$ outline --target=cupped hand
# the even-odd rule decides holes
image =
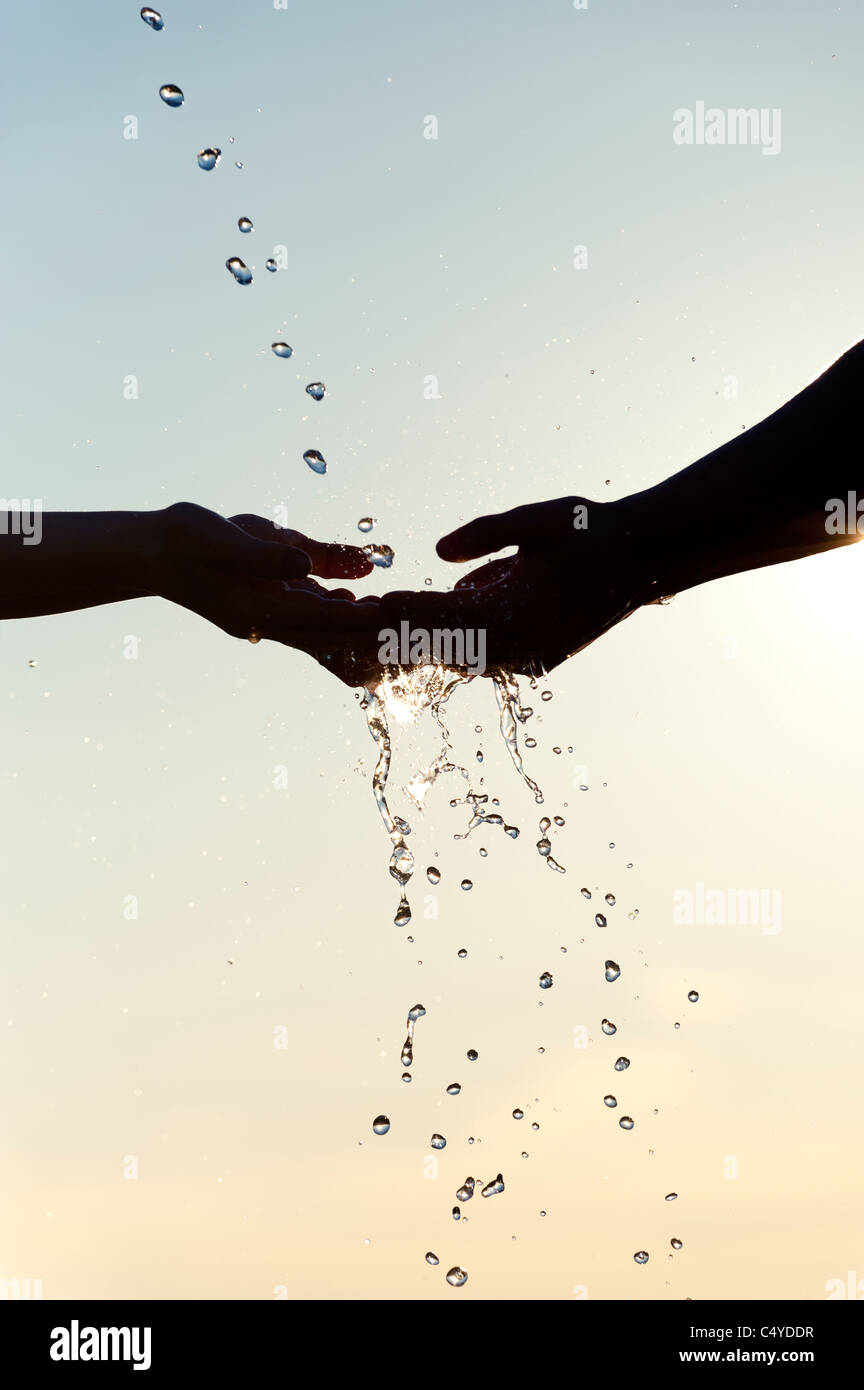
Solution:
[[[477,559],[509,546],[518,546],[516,555],[489,561],[459,579],[452,593],[392,593],[382,596],[380,614],[382,625],[393,626],[407,619],[412,629],[484,631],[486,672],[503,670],[532,675],[549,670],[596,639],[647,601],[656,601],[647,590],[642,549],[634,541],[625,504],[592,502],[578,496],[518,507],[508,512],[476,519],[443,537],[436,546],[440,558],[457,563]]]

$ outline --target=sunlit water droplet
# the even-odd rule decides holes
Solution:
[[[361,548],[363,552],[374,565],[381,568],[391,568],[394,558],[394,553],[391,547],[387,545],[378,543],[371,543]]]
[[[141,19],[153,30],[158,32],[164,29],[164,22],[159,12],[152,8],[146,6],[141,8],[140,13]]]
[[[469,1049],[466,1055],[468,1060],[472,1062],[478,1060],[479,1055],[477,1051],[473,1049]]]
[[[455,1287],[462,1287],[467,1282],[468,1276],[466,1270],[456,1265],[447,1272],[446,1279],[449,1284]]]
[[[600,928],[605,928],[607,925],[607,921],[606,917],[602,914],[595,914],[595,924]]]
[[[456,1195],[458,1201],[463,1203],[471,1200],[474,1194],[475,1186],[475,1181],[473,1176],[469,1176],[457,1191]],[[453,1210],[458,1211],[458,1208]]]
[[[411,1073],[406,1071],[402,1074],[402,1078],[403,1083],[410,1084],[412,1080]]]
[[[461,1218],[461,1212],[458,1206],[453,1206],[451,1214],[454,1220],[459,1221]]]
[[[605,896],[605,900],[608,905],[615,905],[616,900],[614,895],[611,893],[607,893]]]
[[[250,218],[246,216],[241,216],[238,220],[238,227],[241,233],[247,234],[253,232],[253,224]]]
[[[648,1252],[643,1250],[635,1253],[633,1257],[635,1262],[640,1265],[646,1264],[649,1260]]]
[[[623,1116],[619,1121],[619,1126],[623,1129],[629,1131],[633,1129],[635,1123],[631,1117],[627,1116]]]
[[[383,1115],[379,1115],[373,1122],[373,1132],[377,1135],[382,1136],[388,1134],[390,1127],[390,1122],[389,1118]]]
[[[551,988],[553,984],[553,978],[550,972],[544,972],[539,979],[539,987],[544,990]]]
[[[453,1082],[446,1087],[446,1093],[450,1096],[458,1096],[461,1092],[461,1084]]]
[[[326,473],[327,469],[326,461],[320,451],[313,449],[309,449],[303,453],[303,459],[311,470],[317,474],[322,475]]]
[[[505,1189],[502,1173],[499,1173],[496,1178],[485,1185],[481,1192],[481,1196],[485,1198],[502,1193]]]
[[[285,359],[292,357],[293,349],[286,342],[273,342],[271,346],[272,351],[276,356]]]
[[[602,1032],[608,1036],[613,1036],[617,1031],[617,1026],[609,1020],[604,1018],[601,1023]]]
[[[278,266],[276,260],[272,258],[268,258],[265,263],[265,267],[268,272],[274,273],[278,270]]]
[[[249,285],[253,278],[252,273],[241,259],[237,257],[231,257],[226,262],[226,267],[232,275],[237,283],[244,285]]]
[[[159,88],[159,94],[164,103],[173,108],[180,107],[184,101],[184,94],[180,88],[173,84],[165,84]]]
[[[512,1111],[513,1119],[520,1120],[524,1117],[524,1113],[521,1109],[517,1108]]]
[[[357,524],[357,528],[360,532],[365,534],[371,531],[374,525],[374,519],[370,517],[364,517],[359,520]]]
[[[433,1252],[429,1251],[425,1256],[426,1261],[429,1265],[436,1266],[439,1264],[439,1258]]]
[[[698,1002],[699,997],[698,991],[692,990],[688,992],[687,999],[692,1003]]]
[[[605,978],[607,982],[614,982],[619,978],[621,973],[620,968],[612,959],[605,962]]]
[[[591,892],[586,888],[588,887],[583,887],[580,891],[583,898],[587,899],[591,899]]]
[[[314,400],[319,401],[323,398],[326,393],[326,389],[323,382],[311,382],[306,386],[305,390]]]
[[[430,1142],[433,1149],[437,1150],[441,1150],[446,1147],[446,1139],[441,1135],[436,1133],[431,1136]]]
[[[221,151],[217,148],[207,148],[200,151],[197,156],[198,167],[205,171],[211,171],[217,166],[221,158]]]
[[[473,882],[469,879],[462,879],[460,886],[463,891],[470,891],[473,887]]]
[[[676,1238],[672,1238],[670,1242],[671,1245],[674,1250],[679,1250],[683,1247],[683,1243],[680,1239]]]
[[[630,1060],[623,1056],[617,1059],[614,1065],[614,1069],[619,1072],[627,1069],[630,1065]]]
[[[676,1192],[671,1192],[665,1196],[665,1201],[672,1201],[677,1199],[678,1195]]]
[[[613,1108],[617,1107],[617,1098],[613,1095],[609,1094],[609,1095],[604,1096],[604,1104],[609,1108]]]

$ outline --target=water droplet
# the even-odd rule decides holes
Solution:
[[[241,259],[237,257],[231,257],[225,263],[227,268],[237,282],[242,285],[248,285],[253,281],[252,273]]]
[[[180,107],[184,101],[184,94],[180,88],[173,84],[165,84],[159,88],[159,94],[164,103],[174,108]]]
[[[317,474],[322,475],[326,473],[327,467],[326,461],[320,451],[314,449],[310,449],[304,452],[303,457],[309,468]]]
[[[620,976],[620,967],[612,960],[605,961],[605,978],[607,982],[615,982]]]
[[[617,1098],[613,1095],[609,1094],[609,1095],[604,1096],[604,1103],[608,1108],[613,1108],[617,1107]]]
[[[553,984],[553,978],[550,972],[544,972],[539,979],[539,987],[545,990],[551,988]]]
[[[247,234],[253,232],[253,224],[250,218],[246,216],[241,216],[238,220],[238,227],[241,233]]]
[[[217,166],[221,158],[221,150],[217,148],[207,148],[200,151],[197,156],[197,162],[200,169],[207,171],[211,171]]]
[[[161,31],[164,27],[164,22],[161,16],[155,9],[146,6],[141,8],[140,13],[141,19],[150,27],[155,31]]]
[[[458,1096],[461,1091],[461,1085],[458,1083],[451,1083],[446,1088],[446,1093],[451,1096]]]
[[[673,1026],[675,1030],[679,1030],[681,1025],[680,1026],[680,1022],[676,1021],[673,1025]]]
[[[461,1218],[461,1213],[459,1207],[455,1206],[452,1210],[451,1214],[454,1220],[459,1221]]]
[[[243,163],[239,161],[235,161],[235,166],[238,170],[242,170],[244,166],[243,167]]]
[[[676,1238],[672,1238],[670,1242],[671,1245],[674,1250],[679,1250],[683,1247],[683,1243],[680,1239]]]
[[[473,1049],[469,1049],[466,1055],[468,1060],[472,1062],[478,1060],[479,1055],[477,1051]]]
[[[269,257],[265,263],[265,267],[268,272],[274,273],[278,270],[278,266],[276,260]]]
[[[619,1121],[619,1126],[623,1129],[629,1131],[633,1129],[635,1123],[631,1117],[627,1116],[623,1116]]]
[[[600,928],[605,928],[607,925],[607,921],[606,917],[602,914],[595,914],[595,924]]]
[[[411,1073],[406,1071],[402,1074],[402,1078],[403,1083],[410,1084],[412,1080]]]
[[[378,543],[371,543],[361,548],[363,552],[374,565],[381,568],[391,568],[394,558],[394,553],[391,547],[387,545]]]
[[[447,1272],[446,1279],[449,1284],[455,1287],[462,1287],[467,1281],[468,1276],[466,1270],[456,1265]]]
[[[474,1196],[475,1182],[473,1176],[468,1176],[461,1187],[457,1191],[457,1200],[463,1203],[469,1201]],[[454,1211],[458,1211],[457,1207]]]
[[[635,1262],[640,1265],[646,1264],[649,1260],[648,1252],[643,1250],[635,1253],[633,1257]]]
[[[611,893],[607,893],[605,896],[605,900],[608,905],[615,905],[616,900],[614,895]]]
[[[458,959],[463,959],[467,958],[468,953],[466,948],[460,948],[457,953]]]
[[[430,1251],[425,1254],[425,1260],[429,1265],[436,1266],[439,1264],[439,1258],[432,1252]]]
[[[271,344],[271,349],[276,356],[285,359],[292,357],[293,350],[286,342],[275,342]]]
[[[495,1180],[491,1181],[484,1186],[481,1192],[481,1196],[485,1198],[499,1194],[505,1190],[503,1175],[499,1172]]]
[[[627,1057],[621,1056],[616,1061],[613,1068],[617,1071],[625,1071],[630,1065],[630,1061]]]
[[[428,881],[433,885],[436,885],[440,882],[441,876],[440,870],[434,866],[429,866],[426,871]]]
[[[524,1117],[524,1113],[521,1109],[517,1108],[512,1111],[513,1119],[520,1120]]]
[[[541,693],[541,699],[546,702],[550,701],[553,697],[553,692],[547,690]]]
[[[305,390],[314,400],[319,401],[323,398],[326,392],[325,386],[323,382],[312,382],[307,385]]]
[[[358,530],[364,534],[370,532],[374,524],[374,519],[370,517],[364,517],[359,520],[357,524]]]
[[[380,1115],[373,1121],[373,1132],[380,1136],[385,1135],[389,1132],[390,1126],[389,1118],[384,1115]]]
[[[617,1031],[617,1026],[609,1020],[604,1018],[601,1023],[601,1028],[604,1034],[608,1036],[613,1036]]]
[[[442,1150],[446,1145],[446,1139],[441,1135],[436,1133],[431,1136],[430,1142],[433,1149],[438,1150]]]
[[[582,887],[581,892],[583,898],[587,899],[591,899],[591,892],[586,887]]]
[[[532,1131],[539,1131],[540,1126],[538,1122],[533,1122],[531,1126]]]
[[[692,990],[688,992],[687,998],[690,1002],[694,1003],[698,1001],[699,996],[698,991]]]
[[[676,1192],[671,1192],[665,1196],[665,1201],[672,1201],[677,1199],[678,1195]]]

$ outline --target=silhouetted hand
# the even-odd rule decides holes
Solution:
[[[394,626],[406,619],[414,629],[485,629],[486,668],[533,674],[548,670],[586,646],[655,595],[647,595],[644,566],[629,533],[629,516],[622,504],[591,502],[584,498],[570,497],[526,506],[474,520],[440,539],[436,549],[441,558],[455,563],[477,559],[514,544],[519,550],[514,556],[489,561],[460,579],[452,593],[389,593],[382,597],[380,609],[381,626]]]

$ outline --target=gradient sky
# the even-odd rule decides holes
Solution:
[[[549,873],[536,852],[538,810],[500,748],[488,681],[454,694],[453,745],[523,833],[452,840],[466,820],[441,782],[412,833],[419,869],[434,861],[444,876],[434,895],[418,872],[411,935],[392,926],[396,896],[369,781],[374,751],[353,693],[290,649],[234,642],[196,616],[156,600],[3,625],[5,694],[0,1277],[41,1279],[45,1298],[575,1298],[825,1298],[827,1280],[862,1277],[860,840],[861,553],[849,551],[723,581],[639,614],[550,676],[548,705],[535,694],[529,769],[566,823],[553,842],[567,875]],[[283,504],[293,525],[322,538],[354,540],[363,514],[396,552],[391,587],[454,582],[433,543],[463,517],[571,492],[608,500],[654,483],[770,413],[862,335],[860,262],[863,14],[851,4],[608,1],[364,6],[313,0],[166,3],[164,32],[150,33],[132,3],[19,5],[4,18],[6,326],[2,346],[7,498],[40,498],[45,510],[157,508],[179,499],[272,517]],[[675,146],[671,113],[697,103],[781,109],[782,149]],[[675,924],[673,892],[697,885],[780,890],[783,929]],[[502,1171],[507,1191],[450,1218],[457,1185]],[[393,775],[395,794],[433,743],[425,726],[402,736]],[[413,1084],[400,1083],[405,1014],[420,1000]],[[255,267],[253,286],[241,290],[223,268],[231,254]],[[449,1289],[443,1273],[457,1263],[469,1270],[465,1289]],[[158,100],[164,81],[186,92],[178,111]],[[325,478],[301,462],[309,446],[326,454]],[[209,144],[224,156],[208,175],[194,159]],[[268,276],[263,261],[284,245],[288,268]],[[431,1132],[449,1139],[430,1177]],[[329,388],[320,405],[303,393],[313,378]],[[269,351],[277,337],[295,348],[287,363]],[[607,955],[622,965],[615,985],[602,978]],[[370,1128],[381,1111],[393,1121],[385,1139]],[[614,892],[605,933],[592,919]]]

